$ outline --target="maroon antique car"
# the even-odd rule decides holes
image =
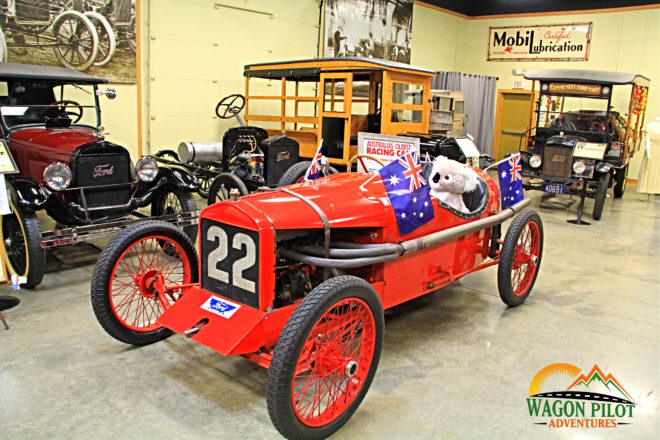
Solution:
[[[7,178],[12,213],[2,216],[1,235],[10,271],[18,275],[24,287],[33,287],[41,282],[44,272],[44,248],[82,242],[108,235],[145,216],[136,210],[151,204],[151,216],[188,224],[186,231],[193,239],[197,229],[193,224],[197,209],[192,193],[198,188],[197,180],[183,168],[159,166],[153,158],[145,156],[134,165],[127,149],[104,139],[99,98],[102,94],[112,99],[117,95],[113,88],[100,91],[98,86],[108,80],[90,76],[72,69],[0,62],[0,127],[3,143],[10,150],[19,172]],[[55,229],[42,232],[35,213],[43,209],[56,223]]]
[[[459,212],[435,199],[420,200],[423,207],[432,219],[411,232],[402,235],[386,187],[421,173],[420,165],[396,179],[383,179],[378,174],[338,173],[310,182],[269,190],[213,204],[202,211],[199,222],[199,263],[193,242],[177,228],[163,222],[147,221],[122,231],[107,246],[96,265],[91,286],[92,305],[99,323],[113,337],[128,344],[145,345],[178,332],[224,355],[240,355],[268,369],[267,401],[270,418],[282,436],[300,439],[326,438],[347,422],[365,396],[376,371],[382,349],[384,325],[383,310],[443,287],[470,273],[498,264],[498,285],[501,298],[509,307],[521,304],[532,291],[542,257],[543,229],[538,213],[524,209],[529,199],[501,211],[497,186],[487,173],[479,171],[478,188],[462,196],[469,213]],[[502,242],[500,226],[508,218],[514,218]]]

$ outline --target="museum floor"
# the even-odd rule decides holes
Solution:
[[[568,211],[540,210],[545,229],[545,246],[541,269],[534,291],[525,304],[508,310],[497,295],[496,266],[469,276],[452,285],[387,312],[384,348],[376,377],[369,393],[351,420],[333,438],[343,439],[592,438],[659,439],[658,394],[660,390],[660,197],[648,199],[630,189],[622,200],[607,199],[602,221],[579,227],[565,222],[576,215],[575,207]],[[178,335],[150,346],[133,348],[111,339],[96,322],[90,305],[89,288],[92,264],[47,275],[37,290],[17,292],[22,304],[4,313],[12,329],[0,332],[0,439],[226,439],[279,438],[266,410],[266,371],[242,358],[226,358]],[[586,375],[595,364],[615,377],[637,403],[629,424],[607,429],[551,428],[530,417],[526,400],[532,379],[544,366],[560,362],[576,365]],[[541,193],[530,193],[536,207]],[[10,294],[8,285],[1,285],[0,294]],[[587,201],[587,213],[591,211],[592,201]]]

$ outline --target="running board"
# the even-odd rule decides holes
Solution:
[[[132,219],[125,219],[89,225],[80,226],[62,229],[56,229],[49,231],[43,231],[41,234],[41,244],[42,248],[47,248],[87,242],[115,235],[118,231],[138,222],[145,221],[145,218],[136,218]],[[191,225],[196,225],[201,211],[196,211],[187,213],[167,215],[147,218],[151,220],[159,220],[169,222],[181,227]]]

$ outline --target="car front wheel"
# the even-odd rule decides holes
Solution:
[[[595,220],[600,220],[602,216],[608,188],[609,184],[610,175],[609,173],[605,173],[601,175],[599,181],[599,185],[595,192],[594,201],[594,205],[592,213],[592,218]]]
[[[344,425],[356,410],[367,393],[377,369],[383,342],[384,322],[382,306],[378,295],[366,281],[353,276],[338,276],[322,283],[306,296],[290,317],[276,344],[268,374],[267,387],[267,404],[270,417],[277,430],[286,438],[307,439],[326,438]]]
[[[158,319],[167,308],[180,298],[182,291],[181,285],[196,282],[198,274],[198,261],[194,246],[185,233],[170,223],[155,221],[146,221],[131,226],[114,237],[100,255],[92,276],[91,289],[91,298],[93,310],[99,323],[108,334],[122,342],[134,345],[143,345],[152,343],[168,337],[172,332],[158,323]]]
[[[2,239],[5,251],[6,259],[9,270],[20,277],[24,277],[28,280],[20,285],[26,288],[32,288],[40,284],[44,276],[45,256],[44,251],[41,245],[41,233],[39,223],[35,213],[25,211],[11,203],[12,213],[2,216]]]

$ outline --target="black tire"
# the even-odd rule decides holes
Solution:
[[[287,322],[277,342],[268,372],[267,389],[267,406],[272,423],[283,436],[290,439],[317,439],[326,438],[344,425],[356,410],[367,393],[377,369],[383,342],[384,324],[382,305],[376,292],[365,280],[352,276],[338,276],[322,283],[311,291],[297,307]],[[297,402],[293,402],[293,394],[298,387],[293,386],[293,381],[312,377],[314,372],[327,378],[332,387],[339,380],[353,383],[354,388],[348,394],[345,387],[333,401],[324,391],[317,388],[324,385],[329,390],[327,383],[313,387],[312,396],[327,397],[331,402],[317,416],[322,421],[312,423],[311,418],[315,412],[314,405],[305,418],[309,423],[300,420],[309,406],[300,407],[311,388],[302,387]],[[316,347],[331,347],[338,344],[339,351],[333,352],[334,358],[340,365],[329,370],[344,372],[339,374],[327,374],[314,367],[322,364],[326,365],[328,350],[317,350]],[[324,414],[329,407],[346,403],[346,399],[354,399],[337,414],[330,414],[333,418],[327,423],[323,423]],[[307,375],[300,372],[301,352],[306,345],[305,360],[312,371]],[[360,346],[360,351],[347,357],[338,340],[352,347]],[[333,320],[338,320],[335,325],[342,331],[332,333]],[[361,315],[362,321],[349,322],[350,326],[346,325],[346,319],[356,319]],[[359,332],[350,332],[347,339],[346,329],[360,328]],[[349,338],[360,333],[360,342]],[[348,375],[350,362],[354,362],[352,374]],[[322,335],[317,328],[324,328],[329,330]],[[315,327],[324,318],[322,327]],[[299,370],[297,377],[295,372],[297,365]],[[344,361],[355,357],[355,361]],[[360,358],[366,363],[360,364]]]
[[[599,179],[599,187],[596,189],[594,197],[594,205],[592,213],[592,218],[595,220],[599,220],[601,219],[604,206],[610,178],[610,172],[601,175]]]
[[[614,198],[622,198],[626,188],[626,177],[628,169],[628,165],[621,169],[616,169],[614,172],[614,180],[615,182],[613,188],[613,192]]]
[[[161,188],[157,191],[153,198],[151,206],[151,216],[154,217],[165,215],[179,214],[193,212],[197,211],[197,206],[193,194],[168,185]],[[183,231],[189,236],[192,242],[195,242],[197,233],[197,225],[183,226]]]
[[[285,186],[301,182],[304,176],[305,176],[306,172],[310,165],[312,161],[302,161],[304,162],[299,162],[293,165],[287,169],[278,182],[277,187]],[[328,174],[335,174],[339,171],[333,167],[329,167]]]
[[[231,189],[238,189],[240,196],[247,195],[249,192],[245,184],[237,177],[229,173],[221,173],[212,182],[208,192],[208,204],[209,206],[215,203],[229,199],[229,194]]]
[[[543,248],[543,228],[540,216],[535,210],[524,210],[516,215],[507,232],[501,250],[498,269],[498,289],[502,301],[510,307],[518,306],[528,297],[534,285],[540,266]],[[516,284],[516,276],[520,282]],[[519,270],[523,272],[513,272]]]
[[[149,220],[131,226],[122,231],[114,237],[100,255],[93,272],[91,284],[91,300],[94,313],[100,325],[109,335],[122,342],[134,345],[145,345],[161,340],[169,336],[172,332],[156,323],[149,325],[131,325],[127,322],[132,304],[137,301],[135,313],[144,309],[143,318],[149,309],[149,320],[156,319],[163,311],[156,298],[146,296],[134,280],[140,275],[159,270],[158,266],[168,266],[167,283],[178,284],[196,282],[198,277],[198,258],[193,244],[188,235],[172,224],[160,221]],[[133,295],[126,308],[120,310],[121,304],[115,304],[113,292],[122,297]],[[168,302],[173,303],[180,295],[180,291],[167,297]],[[157,252],[158,258],[142,258],[146,251],[147,256],[150,252]],[[173,274],[172,267],[176,270],[181,264],[181,275],[179,280],[178,272]],[[119,283],[116,292],[112,283]],[[126,278],[126,283],[118,280]]]
[[[197,192],[203,199],[208,199],[210,188],[213,181],[220,171],[215,168],[210,169],[208,168],[201,168],[192,173],[198,180],[200,184],[199,185]]]
[[[20,286],[30,289],[40,284],[44,277],[45,253],[41,245],[41,232],[39,223],[34,212],[25,211],[11,203],[12,213],[2,216],[2,241],[5,251],[5,257],[9,271],[28,280]]]

